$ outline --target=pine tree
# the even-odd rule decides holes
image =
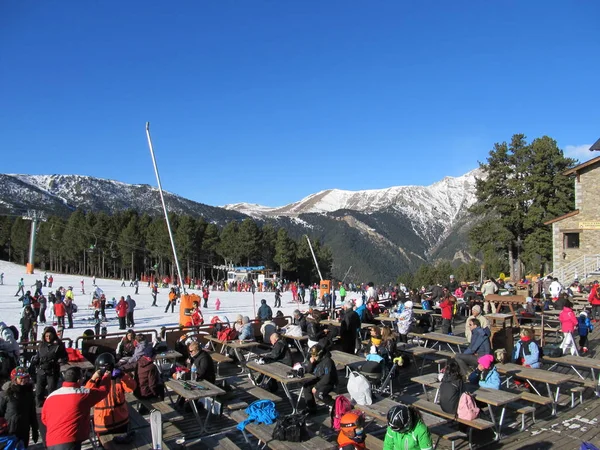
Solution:
[[[296,251],[295,246],[296,246],[295,242],[290,239],[285,228],[280,228],[277,233],[274,262],[279,265],[280,271],[280,278],[283,277],[283,271],[289,272],[296,270],[296,262],[295,257]]]
[[[550,260],[552,248],[550,244],[550,229],[543,224],[546,219],[563,214],[573,207],[573,185],[560,178],[563,171],[574,165],[575,161],[565,157],[554,140],[546,136],[534,140],[531,144],[527,144],[525,136],[518,133],[512,137],[510,144],[505,142],[495,144],[487,159],[487,163],[479,163],[486,176],[476,181],[477,203],[471,210],[485,218],[471,230],[470,236],[475,249],[489,251],[492,246],[507,255],[511,279],[520,280],[524,261],[530,262],[528,269],[539,269],[531,267],[531,262],[538,261],[544,263]]]
[[[246,262],[249,267],[251,260],[256,260],[260,249],[260,232],[254,220],[247,218],[240,224],[238,237],[239,243],[239,251],[241,260]]]
[[[226,263],[237,264],[241,262],[241,257],[239,235],[237,222],[229,222],[223,229],[220,234],[220,242],[217,247],[217,253],[224,258]]]

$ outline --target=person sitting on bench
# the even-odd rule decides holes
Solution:
[[[461,354],[455,354],[455,360],[460,366],[462,375],[465,376],[469,375],[473,371],[468,367],[470,366],[474,368],[478,365],[478,359],[482,356],[491,354],[490,333],[489,328],[481,328],[479,320],[474,318],[467,322],[467,326],[469,326],[471,331],[471,342],[468,348]]]
[[[281,337],[280,333],[272,333],[270,336],[270,342],[273,347],[271,352],[265,354],[260,358],[264,363],[276,362],[278,361],[291,367],[293,361],[290,349],[287,344],[286,339]]]
[[[311,373],[316,377],[304,386],[304,396],[308,413],[315,413],[317,408],[316,399],[328,405],[330,409],[334,403],[333,399],[328,395],[334,388],[338,381],[337,370],[333,361],[330,356],[329,352],[325,350],[318,344],[311,348],[309,361],[306,369],[306,373]]]
[[[188,367],[191,369],[193,365],[196,370],[196,380],[205,380],[211,383],[214,383],[216,379],[214,363],[209,353],[205,352],[197,341],[189,343],[188,348],[190,356],[188,360]]]

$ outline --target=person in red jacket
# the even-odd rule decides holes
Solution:
[[[126,319],[127,313],[128,307],[127,309],[127,304],[123,296],[121,296],[121,297],[115,308],[115,310],[117,314],[119,322],[119,329],[121,330],[125,330],[126,328]]]
[[[592,307],[591,315],[592,323],[596,323],[600,318],[600,286],[597,280],[592,286],[588,299],[588,300]]]
[[[81,387],[80,382],[82,376],[81,369],[77,367],[71,367],[64,372],[64,382],[61,388],[51,393],[42,407],[41,420],[47,428],[45,442],[48,450],[80,450],[82,442],[89,438],[90,430],[90,409],[108,395],[111,382],[111,374],[106,372],[103,376],[101,371],[96,371],[90,379],[95,382],[101,380],[98,387],[89,389]]]
[[[451,327],[451,323],[453,315],[454,302],[452,301],[454,297],[445,292],[446,294],[439,306],[440,306],[441,310],[442,320],[442,334],[450,334],[452,330]]]
[[[192,321],[192,325],[195,326],[199,326],[203,324],[204,322],[203,316],[201,310],[200,312],[199,303],[196,301],[193,302]]]
[[[57,325],[64,328],[64,318],[66,314],[66,310],[65,305],[63,301],[57,297],[57,299],[54,305],[54,314],[57,320]]]

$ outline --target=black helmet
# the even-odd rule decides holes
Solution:
[[[115,366],[115,357],[110,353],[103,353],[96,358],[95,363],[96,370],[101,370],[112,371]]]
[[[393,407],[388,411],[387,418],[388,426],[394,431],[402,433],[412,429],[413,425],[413,415],[408,406],[401,404]]]

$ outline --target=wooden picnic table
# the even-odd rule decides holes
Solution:
[[[476,400],[486,404],[493,424],[496,429],[496,441],[501,439],[502,426],[504,421],[506,406],[510,403],[517,401],[521,398],[521,393],[516,393],[499,390],[485,388],[466,383],[464,383],[464,389],[473,394]],[[431,387],[436,389],[434,403],[437,403],[441,382],[439,381],[436,373],[433,373],[411,378],[411,381],[422,385],[427,399],[428,397],[426,387]],[[496,416],[493,407],[501,408],[499,420],[496,420]]]
[[[399,351],[410,355],[416,367],[418,366],[417,357],[422,358],[421,368],[420,369],[420,373],[422,373],[424,368],[425,363],[427,358],[425,358],[426,355],[435,354],[436,350],[432,348],[423,347],[419,346],[409,347],[399,348]]]
[[[208,422],[212,411],[212,403],[216,396],[225,394],[224,390],[205,380],[197,381],[169,380],[165,382],[166,387],[167,387],[190,404],[195,417],[201,427],[200,431],[202,435],[207,429]],[[211,407],[206,408],[207,414],[204,422],[201,420],[196,401],[203,398],[207,398],[211,399]]]
[[[304,348],[304,344],[308,342],[308,336],[306,335],[301,336],[281,335],[285,338],[288,339],[293,340],[293,341],[303,357],[305,360],[307,354]]]
[[[383,323],[388,322],[393,323],[397,321],[397,317],[393,317],[381,315],[374,317],[374,320],[379,321]]]
[[[218,353],[225,354],[227,348],[232,349],[236,356],[242,368],[242,373],[246,372],[246,360],[243,355],[241,351],[251,349],[259,345],[259,342],[255,341],[242,341],[238,340],[224,341],[211,336],[207,336],[206,338],[210,343],[211,346],[214,351],[217,351],[215,344],[220,345],[221,347]]]
[[[296,412],[298,403],[295,403],[289,389],[288,385],[301,383],[302,385],[298,398],[298,402],[302,396],[302,393],[304,389],[304,384],[308,381],[315,379],[314,375],[305,373],[301,378],[294,377],[290,378],[288,375],[292,370],[292,368],[280,362],[276,362],[265,364],[259,364],[255,361],[252,361],[246,364],[248,369],[262,374],[266,378],[263,382],[273,379],[280,383],[292,407],[294,413]],[[255,379],[251,378],[255,385],[257,384]]]
[[[346,367],[346,376],[348,376],[352,369],[358,369],[360,365],[364,364],[367,360],[365,358],[356,355],[343,352],[338,350],[335,350],[330,352],[332,359],[336,365],[340,365]]]
[[[544,356],[542,361],[553,363],[553,364],[548,370],[550,371],[559,365],[570,367],[577,375],[580,379],[585,380],[585,377],[576,368],[581,368],[590,370],[590,374],[596,388],[596,393],[600,395],[600,377],[597,381],[595,372],[596,370],[600,371],[600,360],[585,357],[570,355],[566,355],[561,357],[552,357]]]
[[[545,384],[547,389],[547,397],[552,400],[552,414],[555,416],[561,385],[571,381],[571,375],[567,374],[562,374],[541,369],[536,369],[524,367],[516,364],[508,363],[506,364],[497,364],[496,367],[499,373],[508,375],[507,382],[513,377],[524,379],[528,382],[538,395],[542,396],[532,381],[540,382]],[[551,386],[556,387],[553,393]]]
[[[496,307],[496,310],[499,311],[503,306],[507,306],[511,312],[511,313],[516,319],[517,313],[514,308],[514,305],[524,305],[526,302],[526,297],[521,295],[510,295],[490,294],[486,296],[484,301],[493,303]]]
[[[168,363],[171,360],[176,360],[183,357],[181,353],[174,350],[167,350],[156,355],[155,358],[156,363],[159,365],[159,368],[164,364]]]
[[[425,333],[421,336],[426,340],[424,346],[427,347],[427,345],[430,340],[435,342],[432,346],[437,344],[441,351],[442,343],[446,344],[453,353],[457,353],[452,346],[456,346],[458,353],[461,353],[461,346],[468,346],[469,343],[465,337],[456,336],[452,335],[446,335],[441,333],[433,332]]]

